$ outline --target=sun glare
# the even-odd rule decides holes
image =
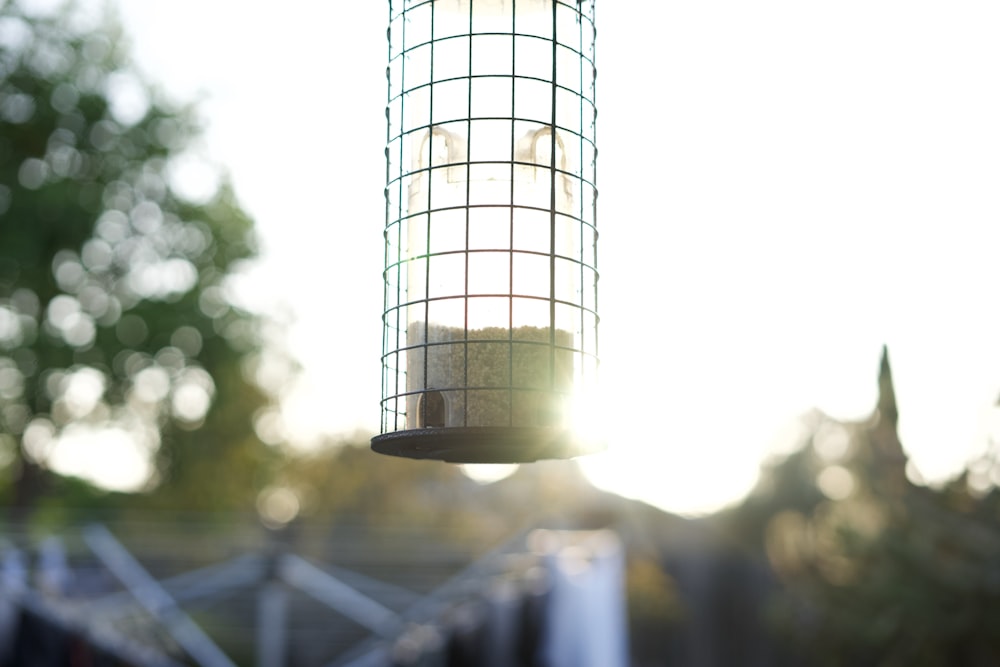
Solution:
[[[519,464],[461,464],[461,468],[464,474],[478,483],[485,484],[496,482],[510,476],[519,469]]]

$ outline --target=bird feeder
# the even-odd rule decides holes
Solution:
[[[596,246],[594,0],[390,0],[388,85],[385,288],[381,434],[372,439],[373,450],[386,454],[460,462],[517,462],[570,457],[600,448],[594,433],[580,427],[580,415],[592,414],[598,366]]]

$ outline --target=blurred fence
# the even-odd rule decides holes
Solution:
[[[10,530],[0,563],[0,665],[65,665],[86,664],[227,667],[246,664],[267,667],[450,665],[624,666],[627,662],[623,548],[611,531],[530,531],[487,550],[480,543],[457,547],[399,531],[370,536],[362,525],[338,527],[337,537],[320,550],[316,539],[296,538],[296,549],[314,553],[324,550],[324,562],[292,552],[288,534],[248,531],[212,541],[197,526],[115,527],[121,538],[97,524],[32,541]]]

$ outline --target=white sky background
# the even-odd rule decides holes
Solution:
[[[597,1],[599,246],[602,378],[612,438],[609,452],[582,460],[587,471],[600,485],[678,512],[707,511],[738,499],[753,483],[760,463],[802,412],[815,406],[838,418],[859,419],[874,409],[880,347],[889,344],[901,413],[901,437],[921,473],[935,480],[953,474],[985,444],[991,405],[1000,393],[1000,44],[1000,5],[991,1]],[[206,94],[202,107],[208,130],[205,154],[231,172],[241,200],[256,219],[266,247],[248,292],[266,308],[290,308],[297,316],[291,343],[308,374],[286,406],[290,424],[300,436],[378,427],[385,118],[387,1],[118,0],[140,67],[182,100]]]

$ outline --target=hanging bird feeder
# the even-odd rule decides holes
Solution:
[[[517,462],[570,457],[600,448],[594,433],[580,427],[579,415],[592,411],[598,366],[597,311],[594,60],[594,0],[390,0],[388,83],[385,290],[381,434],[372,439],[373,450],[386,454],[460,462]]]

